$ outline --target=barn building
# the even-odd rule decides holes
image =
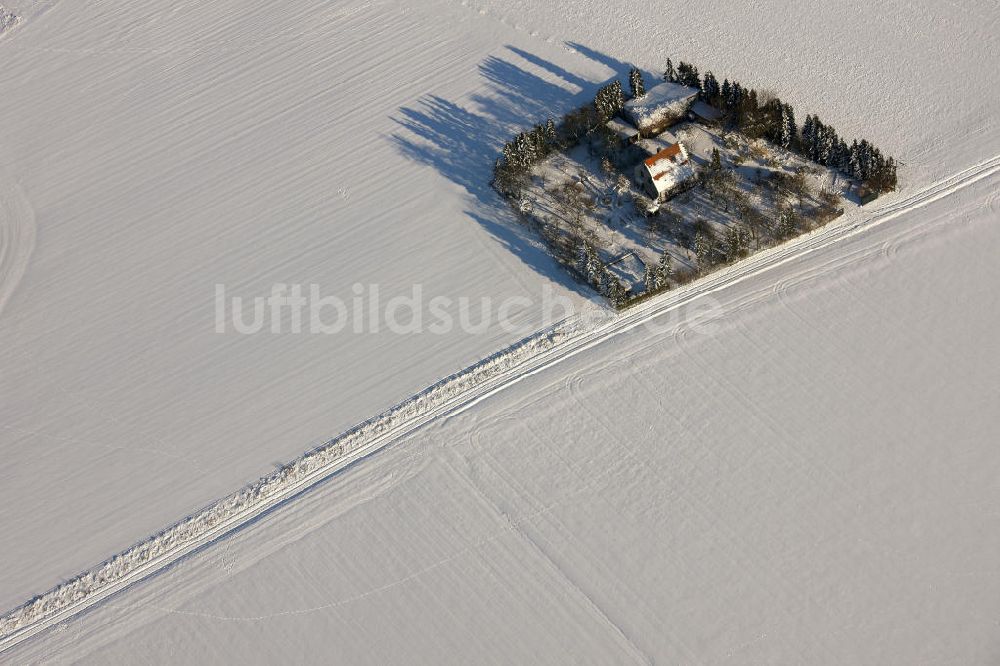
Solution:
[[[664,82],[651,88],[641,97],[629,100],[624,105],[624,114],[639,130],[643,137],[655,136],[667,128],[683,119],[687,114],[698,95],[697,89],[670,82]]]

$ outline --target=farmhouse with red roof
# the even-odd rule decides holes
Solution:
[[[659,201],[671,190],[693,177],[695,172],[686,150],[682,143],[678,142],[672,144],[640,163],[635,170],[635,179],[655,201]]]

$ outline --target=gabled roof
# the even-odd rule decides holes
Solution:
[[[682,144],[678,142],[670,145],[652,156],[644,160],[643,164],[649,175],[657,192],[662,193],[695,175],[694,170],[688,159],[687,153]]]
[[[669,159],[674,160],[672,159],[681,154],[681,148],[679,143],[674,143],[648,158],[643,161],[647,167],[653,167],[658,162],[664,159]]]

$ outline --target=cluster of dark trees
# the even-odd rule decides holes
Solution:
[[[622,111],[625,100],[624,92],[620,82],[616,79],[598,90],[593,103],[567,113],[558,126],[551,117],[543,124],[536,125],[530,130],[519,134],[503,145],[501,157],[495,161],[492,186],[503,195],[512,197],[518,194],[532,166],[546,157],[557,148],[565,149],[578,144],[582,138],[603,125]]]
[[[547,156],[557,146],[558,136],[554,121],[550,118],[543,124],[536,125],[529,131],[520,133],[511,141],[506,143],[502,150],[503,160],[507,163],[522,168],[526,168]]]
[[[536,125],[529,131],[520,133],[503,145],[501,157],[495,162],[493,186],[502,194],[512,196],[519,191],[521,182],[532,165],[542,160],[560,145],[560,136],[553,119],[549,118],[545,123]]]
[[[620,308],[636,298],[636,294],[631,293],[629,289],[618,280],[601,260],[595,246],[586,240],[579,245],[577,261],[573,267],[581,278],[609,300],[614,305]],[[646,266],[643,280],[645,290],[641,296],[647,296],[670,289],[669,281],[673,274],[669,253],[664,252],[656,263]]]
[[[710,70],[701,77],[696,66],[681,61],[676,68],[669,58],[663,76],[664,80],[697,88],[703,101],[723,111],[729,123],[751,138],[765,138],[779,146],[794,151],[819,164],[835,168],[865,184],[872,192],[879,193],[894,190],[897,184],[897,162],[891,157],[885,157],[878,148],[866,140],[855,140],[849,145],[832,126],[823,123],[818,116],[808,115],[799,129],[792,106],[775,97],[763,98],[755,89],[743,86],[740,82],[724,79],[721,85]]]
[[[625,100],[623,90],[621,84],[618,80],[615,80],[598,90],[594,102],[594,107],[602,122],[606,122],[620,113],[623,109]],[[645,95],[644,85],[641,88]],[[633,80],[633,89],[635,89],[635,83]]]
[[[808,115],[799,128],[792,106],[775,97],[765,96],[735,80],[724,79],[721,84],[710,70],[701,75],[695,65],[681,61],[676,67],[668,57],[663,79],[698,89],[702,100],[723,112],[727,122],[751,138],[763,138],[825,166],[832,167],[859,181],[875,194],[894,190],[897,185],[897,164],[893,157],[887,157],[868,140],[855,140],[848,144],[833,127],[822,122],[818,116]],[[518,192],[531,166],[544,158],[556,148],[576,145],[583,137],[622,112],[625,100],[621,83],[616,79],[598,90],[593,103],[566,114],[558,127],[553,119],[515,137],[504,145],[501,158],[495,164],[493,186],[502,193],[510,197]],[[641,71],[633,67],[629,74],[631,97],[639,97],[646,93]]]
[[[647,265],[645,269],[644,280],[646,294],[650,294],[669,289],[669,283],[668,281],[672,274],[670,255],[664,251],[659,260],[655,265]]]
[[[579,275],[589,284],[607,298],[616,308],[625,305],[628,299],[628,290],[611,272],[600,259],[597,250],[591,243],[584,241],[580,246],[578,259],[574,267]]]
[[[693,65],[681,61],[675,70],[672,62],[668,57],[666,69],[663,76],[664,80],[686,86],[700,88],[701,86],[699,73],[697,68]]]

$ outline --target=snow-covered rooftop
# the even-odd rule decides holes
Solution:
[[[638,135],[639,130],[631,124],[618,118],[613,118],[606,123],[609,129],[617,135],[626,140],[630,140]]]
[[[674,83],[664,82],[649,89],[646,94],[641,97],[627,101],[624,106],[624,114],[645,133],[655,133],[664,129],[671,124],[681,119],[698,93],[697,89]]]
[[[648,89],[644,96],[629,100],[625,104],[625,109],[635,113],[640,113],[644,109],[651,111],[658,108],[689,100],[698,94],[698,89],[670,82],[664,82]]]
[[[674,143],[652,156],[644,160],[643,165],[648,172],[651,181],[657,192],[661,194],[665,192],[694,175],[694,171],[689,161],[687,152],[682,143]]]
[[[642,139],[636,143],[644,152],[651,156],[656,154],[667,148],[671,145],[679,141],[679,137],[668,129],[652,137]]]

